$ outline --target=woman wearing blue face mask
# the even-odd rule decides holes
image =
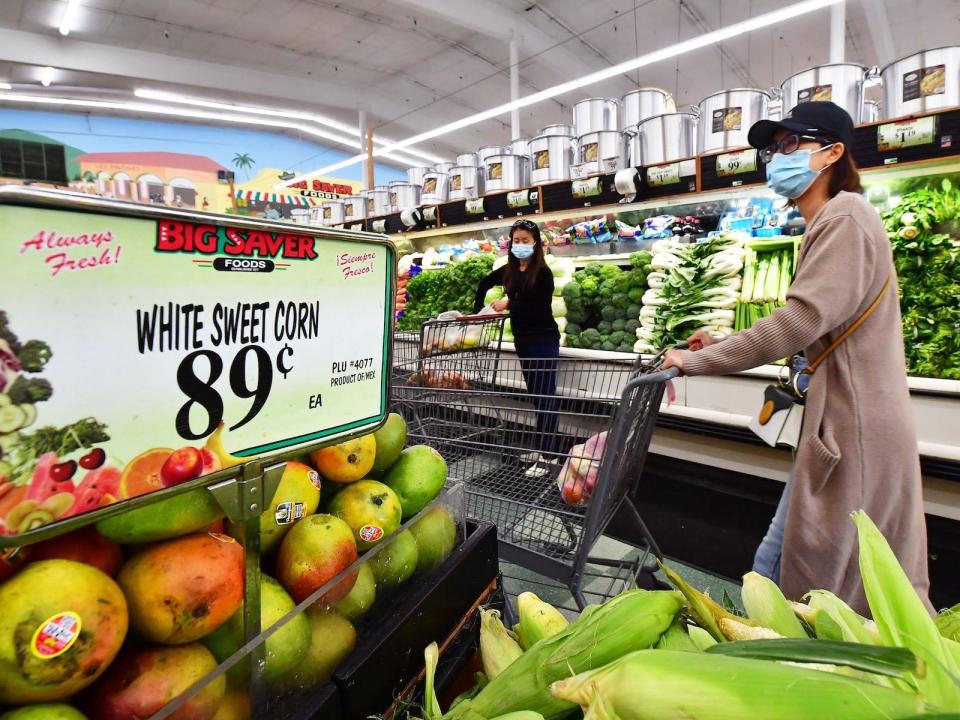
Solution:
[[[537,224],[529,220],[519,220],[511,227],[508,263],[490,273],[479,285],[475,296],[474,311],[478,313],[483,306],[486,293],[494,286],[504,286],[506,297],[491,304],[493,309],[501,312],[509,309],[511,326],[525,384],[537,409],[536,437],[522,443],[532,450],[527,459],[542,462],[531,469],[531,474],[542,474],[546,471],[541,464],[552,459],[549,454],[558,452],[556,435],[558,426],[557,403],[555,398],[557,362],[559,355],[559,329],[552,315],[552,302],[554,287],[553,276],[545,261],[541,235]],[[547,454],[541,458],[540,451]]]
[[[861,613],[867,610],[859,573],[857,534],[849,514],[863,508],[886,537],[922,599],[929,605],[926,531],[914,414],[908,391],[896,277],[889,240],[878,214],[862,196],[857,170],[850,153],[854,136],[852,120],[844,110],[830,102],[800,103],[783,121],[761,121],[750,129],[749,140],[766,164],[769,188],[790,200],[803,216],[807,226],[786,305],[752,327],[718,343],[700,331],[689,339],[691,351],[670,351],[664,363],[689,375],[722,374],[750,369],[803,351],[808,362],[820,361],[814,374],[810,374],[802,426],[793,472],[769,530],[755,558],[755,570],[779,580],[786,595],[797,600],[811,588],[832,590]]]

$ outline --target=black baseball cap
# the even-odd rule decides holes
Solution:
[[[765,119],[757,122],[749,129],[748,142],[753,148],[762,149],[772,144],[776,133],[781,130],[788,130],[799,134],[814,135],[843,142],[848,149],[852,150],[854,127],[853,120],[845,110],[833,102],[812,101],[798,104],[780,121]]]

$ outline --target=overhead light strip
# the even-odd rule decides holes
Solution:
[[[233,113],[218,113],[201,110],[187,110],[178,106],[167,106],[148,103],[137,103],[32,95],[13,92],[0,92],[0,102],[12,102],[30,104],[59,105],[92,109],[113,110],[191,118],[201,120],[209,120],[297,130],[310,135],[353,148],[360,148],[361,144],[358,140],[329,132],[307,125]],[[400,164],[408,166],[415,165],[419,160],[392,152],[379,155]]]
[[[140,98],[242,113],[308,121],[332,128],[357,137],[361,136],[359,128],[322,115],[293,110],[241,105],[211,100],[169,92],[142,88],[138,88],[133,93]],[[408,147],[407,153],[432,163],[443,162],[442,158],[416,148]],[[380,138],[374,137],[374,145],[388,145],[397,142],[386,137]]]
[[[80,5],[80,0],[67,0],[67,4],[62,16],[59,28],[60,35],[68,36],[76,19],[77,12]]]
[[[805,14],[828,7],[844,0],[807,0],[758,16],[637,57],[633,59],[495,107],[374,150],[374,155],[391,152],[468,127],[530,105],[627,73],[652,64],[731,39],[740,35],[780,23]],[[323,175],[363,161],[366,157],[361,154],[279,184],[275,187],[288,186],[318,175]]]

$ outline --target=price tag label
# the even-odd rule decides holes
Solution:
[[[484,198],[478,198],[476,199],[471,199],[466,201],[465,206],[465,211],[467,214],[480,215],[484,214]]]
[[[507,194],[507,206],[513,209],[519,209],[531,206],[529,190],[521,190],[519,191],[511,192]]]
[[[936,136],[936,116],[913,119],[879,125],[877,129],[877,147],[880,152],[934,143]]]
[[[14,439],[2,448],[19,485],[40,474],[58,482],[49,520],[87,509],[187,481],[219,469],[228,454],[242,458],[267,457],[376,426],[386,414],[395,253],[389,242],[347,240],[310,228],[197,214],[166,217],[160,208],[118,210],[106,203],[83,205],[50,192],[46,206],[23,206],[24,191],[0,192],[0,282],[7,343],[14,337],[13,347],[0,353],[0,385],[18,410],[3,416]],[[160,470],[174,451],[182,451],[168,470]],[[38,427],[51,435],[39,446]]]
[[[727,177],[757,171],[757,149],[750,148],[744,150],[718,155],[716,159],[716,172],[718,177]]]
[[[437,208],[434,206],[424,208],[422,212],[423,214],[423,219],[426,223],[431,224],[436,223],[437,212]]]
[[[373,221],[372,226],[372,231],[376,233],[386,233],[386,221],[387,220],[383,219]]]
[[[680,181],[680,162],[663,164],[646,167],[646,174],[647,184],[653,187],[679,183]]]
[[[583,198],[596,196],[601,194],[602,189],[601,182],[601,178],[595,176],[594,178],[584,179],[573,181],[571,185],[571,192],[574,198]]]
[[[570,168],[571,179],[575,180],[585,178],[587,175],[587,164],[578,164],[580,165],[575,165]]]

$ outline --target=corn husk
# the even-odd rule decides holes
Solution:
[[[685,653],[662,650],[647,650],[631,653],[600,669],[580,674],[552,685],[551,690],[555,696],[581,705],[585,720],[741,720],[748,718],[767,720],[896,720],[923,712],[925,708],[919,695],[867,683],[843,676],[761,660],[719,656],[709,653]]]
[[[917,685],[929,703],[941,710],[955,710],[960,708],[960,665],[946,647],[937,627],[886,540],[863,510],[852,514],[857,526],[860,550],[859,563],[866,597],[881,639],[885,645],[909,648],[926,663],[926,676],[914,676]]]
[[[488,681],[494,679],[513,662],[523,654],[523,650],[501,621],[500,614],[497,610],[481,608],[480,650],[483,669]]]
[[[569,622],[560,611],[542,600],[535,594],[531,592],[523,592],[518,596],[517,603],[519,622],[516,629],[521,644],[524,649],[528,649],[541,640],[551,637],[568,626]]]
[[[792,607],[776,584],[771,580],[755,572],[749,572],[743,576],[743,584],[741,598],[748,617],[763,626],[770,629],[785,637],[806,638],[807,634],[794,612]]]

